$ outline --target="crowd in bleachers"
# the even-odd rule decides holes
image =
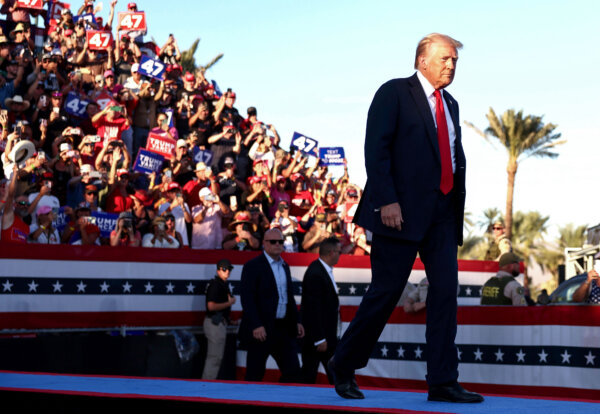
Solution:
[[[350,182],[346,164],[337,178],[319,158],[285,146],[274,125],[262,123],[257,109],[249,106],[244,117],[236,108],[236,93],[230,88],[222,92],[215,81],[206,79],[203,68],[183,70],[181,50],[172,34],[161,48],[148,40],[148,30],[125,30],[115,18],[116,0],[111,1],[109,15],[104,21],[89,0],[76,10],[54,1],[51,11],[26,8],[14,0],[3,0],[0,17],[4,19],[0,39],[0,124],[2,128],[0,147],[2,164],[0,194],[2,213],[2,240],[19,242],[212,249],[261,250],[263,233],[269,228],[280,227],[285,237],[286,252],[317,252],[319,242],[333,234],[342,241],[343,254],[368,254],[370,249],[365,230],[350,223],[362,190]],[[145,57],[164,63],[162,77],[148,76]],[[100,47],[104,38],[85,37],[88,31],[112,32],[113,40]],[[151,151],[157,164],[151,169],[138,168]],[[128,3],[126,12],[139,12],[136,3]]]

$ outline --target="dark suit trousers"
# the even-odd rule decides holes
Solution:
[[[260,342],[253,338],[248,343],[245,381],[262,381],[265,373],[266,363],[269,355],[273,357],[277,364],[281,373],[280,382],[301,382],[301,375],[298,354],[297,340],[290,335],[290,330],[284,320],[277,320],[273,329],[267,331],[267,338],[265,342]]]
[[[368,290],[365,294],[354,318],[345,332],[338,345],[334,359],[335,365],[343,372],[350,374],[357,369],[365,367],[382,331],[398,302],[412,269],[418,252],[424,265],[429,284],[426,303],[427,321],[426,331],[427,381],[430,386],[456,380],[458,376],[458,359],[456,347],[454,343],[457,327],[456,320],[458,272],[457,265],[457,248],[453,192],[444,196],[440,192],[436,202],[435,216],[423,240],[416,242],[396,239],[374,234],[372,243],[371,260],[372,280]]]
[[[330,373],[327,367],[327,363],[334,354],[336,347],[336,343],[328,343],[327,350],[324,352],[318,352],[313,344],[304,342],[302,349],[302,374],[303,382],[309,384],[315,384],[318,372],[319,364],[322,364],[326,372],[330,384],[334,384]]]

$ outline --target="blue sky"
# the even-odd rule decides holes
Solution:
[[[344,146],[349,163],[351,179],[363,187],[365,179],[363,145],[366,114],[374,91],[389,78],[412,76],[415,47],[420,38],[431,32],[446,33],[463,42],[454,83],[448,89],[461,105],[461,121],[470,121],[483,130],[487,125],[485,115],[491,106],[498,114],[510,108],[523,109],[526,114],[543,115],[544,120],[558,125],[557,129],[568,142],[559,149],[558,159],[528,159],[520,165],[516,181],[514,210],[537,210],[551,218],[550,232],[567,223],[594,225],[600,223],[599,197],[596,190],[600,167],[600,130],[594,108],[600,92],[599,3],[594,1],[506,1],[502,2],[452,1],[405,2],[401,1],[180,1],[138,1],[139,8],[146,10],[150,34],[162,45],[169,33],[173,32],[183,50],[196,38],[202,38],[195,59],[202,64],[221,52],[225,57],[206,75],[224,88],[231,87],[238,95],[236,106],[243,115],[248,106],[257,106],[260,120],[275,124],[286,146],[295,130],[317,139],[322,146]],[[485,208],[494,207],[504,210],[506,194],[506,154],[502,148],[491,146],[463,124],[463,143],[467,157],[467,209],[477,219]],[[127,6],[122,0],[116,5],[119,12]],[[107,15],[109,2],[105,0],[103,16]]]

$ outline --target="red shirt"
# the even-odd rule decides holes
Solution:
[[[106,203],[106,211],[112,213],[119,213],[125,211],[131,210],[134,205],[132,198],[128,195],[123,196],[119,188],[117,187],[107,196]]]
[[[182,191],[183,195],[184,195],[190,209],[194,206],[201,204],[201,201],[199,195],[199,191],[203,188],[208,186],[210,180],[205,180],[204,182],[200,182],[197,178],[189,181],[183,186]]]
[[[13,223],[9,228],[1,230],[0,239],[6,242],[27,243],[27,239],[30,231],[29,226],[19,217],[15,213]]]
[[[101,137],[103,137],[103,141],[96,143],[96,149],[99,150],[105,145],[109,142],[120,139],[122,132],[130,128],[125,117],[119,117],[109,121],[106,116],[102,116],[98,121],[92,124],[97,130],[97,134]]]
[[[315,201],[310,191],[305,190],[298,193],[294,192],[289,192],[290,198],[290,215],[298,217],[298,222],[315,202]],[[304,205],[304,207],[301,206]]]

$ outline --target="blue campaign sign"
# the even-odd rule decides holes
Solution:
[[[144,149],[140,149],[134,165],[133,170],[149,174],[153,172],[158,172],[161,168],[164,161],[164,156]]]
[[[305,154],[310,155],[317,157],[318,155],[318,141],[312,138],[306,136],[297,132],[294,132],[293,136],[291,141],[290,148],[295,148]]]
[[[215,80],[211,80],[211,84],[212,84],[214,88],[215,94],[217,97],[221,97],[222,96],[222,92],[217,83]]]
[[[151,58],[146,55],[142,55],[141,58],[139,68],[139,73],[146,76],[156,79],[160,80],[164,80],[166,67],[166,64],[159,60]]]
[[[197,147],[194,147],[193,154],[194,152],[194,160],[197,164],[199,162],[203,162],[208,166],[210,166],[213,158],[213,154],[212,151],[208,150],[202,150]]]
[[[115,229],[118,218],[118,214],[104,212],[92,211],[91,216],[95,218],[95,224],[100,230],[101,237],[110,237],[111,231]]]
[[[85,23],[85,28],[86,30],[91,29],[96,29],[97,25],[97,22],[93,13],[88,13],[86,14],[78,15],[73,17],[73,20],[76,24],[79,20],[83,20]]]
[[[78,117],[83,118],[87,117],[86,109],[89,102],[81,97],[75,92],[71,91],[67,95],[65,99],[65,109],[68,114]]]
[[[319,149],[319,157],[323,165],[343,165],[344,163],[345,156],[343,147],[323,147]]]
[[[118,214],[109,213],[96,211],[92,211],[91,214],[92,219],[89,221],[99,227],[101,233],[101,237],[110,237],[110,232],[116,228],[116,223],[118,218]],[[69,219],[64,210],[66,210],[62,206],[57,213],[57,219],[55,225],[58,231],[62,233],[66,226]]]
[[[172,108],[167,108],[159,111],[167,115],[167,117],[169,128],[171,128],[175,126],[174,121],[174,115],[173,117],[174,112]]]

